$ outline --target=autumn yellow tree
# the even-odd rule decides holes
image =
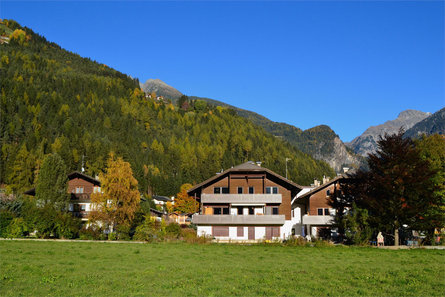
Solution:
[[[180,187],[180,191],[177,195],[175,199],[174,205],[174,209],[176,212],[183,213],[194,213],[198,211],[199,209],[199,203],[192,197],[191,197],[187,194],[187,190],[189,190],[192,186],[193,185],[187,183],[185,184],[184,184]]]
[[[110,157],[107,162],[107,168],[105,173],[100,175],[100,179],[102,188],[102,193],[92,193],[91,200],[94,206],[90,214],[90,220],[97,222],[101,222],[107,226],[112,232],[116,226],[129,226],[134,218],[135,214],[139,207],[140,203],[140,194],[138,190],[138,181],[133,177],[133,173],[130,164],[119,157],[115,159],[114,154],[110,154]]]

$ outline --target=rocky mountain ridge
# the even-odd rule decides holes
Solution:
[[[377,148],[377,142],[380,136],[382,136],[386,133],[391,134],[398,132],[402,126],[406,131],[412,127],[417,123],[423,120],[431,115],[431,113],[414,110],[406,110],[401,112],[400,112],[397,118],[393,120],[390,120],[380,125],[370,127],[366,130],[359,136],[355,138],[350,142],[345,144],[349,147],[357,154],[362,156],[366,156],[370,153],[374,153]]]

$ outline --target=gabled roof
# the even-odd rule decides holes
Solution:
[[[170,202],[174,201],[168,197],[164,196],[153,195],[152,198],[158,201]]]
[[[71,172],[73,173],[68,174],[68,179],[71,180],[75,178],[78,178],[86,180],[96,185],[100,185],[101,184],[100,181],[90,176],[89,176],[77,171]]]
[[[200,183],[196,185],[187,191],[187,193],[191,193],[199,188],[204,186],[223,176],[227,175],[228,173],[235,172],[265,172],[281,180],[298,189],[302,189],[303,187],[287,179],[267,168],[258,165],[251,161],[241,164],[226,170]]]
[[[346,179],[348,177],[344,175],[340,175],[336,177],[328,182],[325,183],[303,194],[295,198],[292,202],[292,203],[297,199],[302,199],[310,196],[320,191],[342,179]]]
[[[90,176],[89,176],[77,171],[71,172],[73,173],[68,174],[68,179],[71,180],[77,178],[79,178],[90,182],[95,185],[99,186],[101,185],[100,181]],[[25,191],[24,194],[35,196],[35,188],[32,188],[32,189]]]

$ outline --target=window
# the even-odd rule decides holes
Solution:
[[[249,187],[249,194],[254,194],[254,187]]]
[[[328,216],[329,214],[330,216],[329,210],[330,209],[326,208],[324,210],[324,215]]]
[[[254,215],[254,207],[248,207],[249,215]]]
[[[274,215],[278,215],[279,213],[279,208],[277,207],[273,207],[272,210],[272,214]]]
[[[238,187],[238,194],[243,194],[243,187]]]
[[[266,187],[266,194],[278,194],[278,187]]]
[[[214,187],[214,194],[229,194],[229,188],[227,187]]]
[[[97,187],[97,186],[93,188],[93,192],[96,193],[101,193],[101,187]]]
[[[80,207],[81,211],[85,211],[86,209],[86,205],[85,204],[81,204]]]
[[[228,215],[230,213],[230,209],[226,206],[227,207],[220,206],[222,207],[213,207],[213,214],[216,215],[222,215],[220,214]]]
[[[237,210],[237,214],[239,215],[243,215],[243,207],[238,207]]]
[[[330,190],[327,190],[326,193],[327,196],[331,195],[330,194]]]
[[[319,208],[317,209],[318,215],[323,215],[323,209],[322,208]]]
[[[237,237],[243,237],[244,235],[244,227],[242,227],[238,226],[237,229]]]
[[[82,187],[76,187],[75,192],[77,194],[84,193],[84,188]]]

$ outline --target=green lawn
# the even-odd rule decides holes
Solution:
[[[194,296],[261,295],[265,296],[280,295],[317,296],[332,295],[401,296],[443,296],[445,292],[445,250],[384,250],[373,248],[362,248],[334,247],[326,248],[304,247],[285,247],[273,245],[253,245],[249,246],[216,244],[200,245],[180,243],[149,244],[77,242],[0,241],[0,296],[42,296],[46,295],[61,296],[77,295],[82,296],[139,296],[143,295],[166,296]]]

